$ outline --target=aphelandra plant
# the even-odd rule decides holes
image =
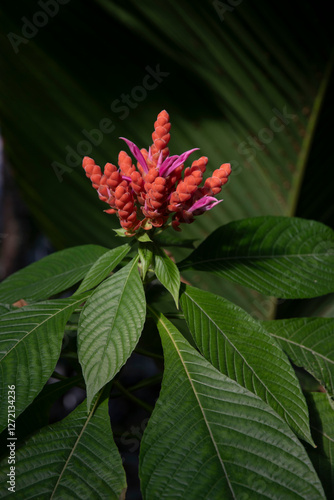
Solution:
[[[55,499],[117,499],[126,497],[126,481],[121,457],[113,438],[108,412],[108,397],[121,369],[135,350],[143,331],[149,340],[160,335],[164,362],[162,387],[140,444],[139,473],[143,499],[221,500],[226,499],[333,499],[334,413],[332,398],[334,394],[334,319],[313,317],[260,321],[223,297],[190,285],[192,272],[205,278],[205,273],[210,273],[268,296],[283,299],[300,299],[320,296],[334,291],[334,232],[323,224],[299,218],[264,216],[235,221],[218,228],[178,263],[163,248],[183,245],[189,248],[190,242],[176,238],[183,223],[190,223],[219,202],[216,197],[232,171],[226,162],[202,183],[208,159],[202,156],[185,169],[185,163],[194,149],[175,157],[169,154],[170,125],[167,111],[158,114],[151,148],[142,150],[124,138],[137,163],[123,150],[118,157],[119,168],[108,162],[103,170],[90,158],[84,158],[83,166],[101,200],[109,205],[107,213],[117,214],[121,224],[119,246],[111,249],[92,244],[66,249],[52,254],[10,276],[0,285],[1,309],[1,424],[3,448],[1,467],[1,497]],[[85,384],[88,398],[60,422],[47,426],[47,412],[53,402],[71,387]],[[65,357],[76,369],[77,375],[46,386],[50,376],[57,378],[56,366],[60,357]],[[316,392],[303,391],[295,372],[297,366],[312,378]],[[64,334],[78,341],[62,349]],[[149,347],[146,341],[145,355],[157,355]]]

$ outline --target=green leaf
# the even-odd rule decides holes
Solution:
[[[203,355],[214,367],[258,396],[271,406],[288,424],[297,435],[308,442],[312,442],[309,427],[307,406],[295,374],[285,354],[260,324],[239,307],[216,295],[191,287],[187,286],[181,296],[181,306],[190,330],[198,348]]]
[[[138,248],[138,252],[140,259],[141,268],[142,280],[144,281],[147,272],[153,261],[153,254],[152,245],[149,243],[144,243],[140,242]]]
[[[130,244],[126,244],[115,248],[103,254],[93,265],[88,272],[78,288],[74,294],[77,294],[95,287],[97,285],[108,276],[111,272],[121,261],[127,254],[131,248]]]
[[[18,271],[3,281],[0,285],[0,296],[2,302],[12,303],[20,299],[35,301],[43,300],[67,289],[82,279],[90,268],[99,257],[109,250],[108,249],[97,245],[83,245],[56,252]]]
[[[44,302],[23,307],[17,310],[12,311],[0,317],[0,340],[1,344],[0,363],[1,382],[0,387],[0,400],[5,402],[8,385],[15,385],[16,395],[16,417],[30,404],[41,390],[53,372],[59,357],[66,323],[73,310],[81,304],[90,295],[87,293],[80,296]],[[7,406],[2,405],[0,409],[0,431],[7,426]]]
[[[312,374],[321,384],[325,386],[329,393],[334,396],[334,319],[330,318],[293,318],[289,319],[270,321],[266,321],[262,323],[267,332],[277,341],[295,365],[304,368]]]
[[[15,436],[17,439],[17,444],[18,446],[29,436],[48,424],[50,420],[50,411],[52,406],[67,392],[74,387],[80,384],[83,385],[83,379],[81,375],[77,375],[77,376],[53,383],[47,383],[31,404],[19,416],[15,421]],[[8,432],[7,428],[0,434],[0,456],[3,457],[8,456],[6,447],[8,442]]]
[[[150,242],[152,241],[150,237],[147,232],[148,231],[144,231],[143,233],[137,235],[137,238],[138,242],[142,242],[142,243],[146,242]]]
[[[116,233],[116,235],[119,237],[127,237],[126,232],[127,231],[123,228],[117,228],[112,230]]]
[[[140,473],[142,493],[144,500],[181,498],[192,500],[283,498],[288,499],[324,498],[323,490],[303,447],[283,420],[266,404],[259,398],[222,374],[211,365],[195,350],[188,343],[171,323],[160,314],[154,312],[163,345],[165,361],[165,369],[161,392],[142,439],[140,454]]]
[[[309,406],[311,430],[314,441],[317,447],[316,449],[307,447],[307,450],[314,467],[317,472],[322,483],[327,497],[329,499],[334,497],[334,406],[333,402],[326,393],[310,392],[305,394]]]
[[[242,220],[230,223],[216,230],[184,261],[179,264],[179,269],[194,269],[213,273],[222,276],[231,281],[256,290],[261,293],[282,298],[303,298],[320,296],[334,291],[334,232],[328,227],[320,223],[297,218],[276,217],[268,216]]]
[[[174,299],[177,309],[179,302],[180,276],[179,270],[174,262],[167,256],[165,252],[156,245],[154,245],[154,269],[156,276],[163,286],[170,292]]]
[[[16,487],[15,491],[18,498],[76,499],[100,498],[118,500],[125,497],[126,481],[120,456],[112,437],[108,412],[108,399],[106,398],[99,406],[95,405],[88,415],[85,402],[59,423],[47,427],[28,440],[23,447],[17,450],[15,467],[16,477]],[[3,498],[13,494],[4,487],[8,478],[9,467],[7,456],[1,465],[0,474]]]
[[[6,314],[12,310],[15,309],[14,307],[9,304],[0,304],[0,315]]]
[[[131,261],[131,262],[105,281],[95,290],[86,304],[81,314],[78,329],[78,355],[87,387],[87,403],[89,408],[95,394],[116,375],[131,354],[139,339],[145,321],[146,305],[144,290],[138,271],[138,256]]]

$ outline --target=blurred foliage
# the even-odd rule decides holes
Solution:
[[[112,247],[119,244],[111,228],[119,226],[116,217],[103,214],[104,204],[100,202],[80,166],[82,155],[87,154],[103,165],[106,161],[116,162],[118,153],[125,145],[117,138],[124,135],[142,147],[149,147],[155,117],[164,107],[170,113],[172,124],[171,153],[177,154],[194,147],[200,147],[200,154],[209,157],[209,173],[226,161],[232,162],[233,173],[223,192],[224,202],[183,230],[180,237],[202,239],[222,224],[237,219],[259,215],[297,215],[322,221],[332,226],[334,221],[331,188],[326,179],[333,154],[330,136],[331,77],[333,34],[328,6],[309,0],[270,2],[245,0],[238,2],[145,0],[141,2],[113,0],[80,1],[72,0],[61,5],[55,2],[20,1],[3,4],[0,8],[4,34],[1,39],[0,90],[4,97],[0,103],[0,120],[6,152],[22,194],[39,226],[57,248],[86,243],[100,244]],[[258,317],[273,316],[274,300],[262,307],[266,299],[214,279],[204,279],[207,288],[234,301]],[[53,14],[46,14],[46,5],[53,5]],[[193,282],[203,281],[203,275],[196,275]],[[104,133],[88,132],[104,128]]]

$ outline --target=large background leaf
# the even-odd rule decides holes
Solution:
[[[99,406],[95,405],[88,415],[85,401],[65,419],[58,424],[46,427],[33,437],[28,440],[16,453],[16,492],[17,498],[43,498],[64,499],[103,498],[117,500],[124,498],[126,486],[125,475],[122,465],[121,459],[111,433],[108,411],[108,399],[105,399]],[[8,457],[1,464],[0,472],[1,484],[6,485],[8,470]],[[2,489],[2,498],[13,495],[6,487]]]
[[[216,370],[195,350],[188,343],[171,323],[160,314],[156,319],[164,348],[165,370],[161,393],[143,437],[140,454],[140,475],[144,500],[159,498],[215,499],[254,498],[324,498],[320,484],[301,444],[281,419],[261,400]]]
[[[98,128],[105,117],[113,121],[114,128],[86,152],[100,162],[115,161],[121,145],[118,136],[128,137],[142,146],[148,146],[155,116],[164,107],[170,112],[172,121],[171,151],[176,154],[197,145],[209,159],[208,173],[225,161],[232,161],[233,173],[223,193],[224,202],[184,229],[182,236],[202,239],[218,226],[231,220],[258,215],[293,215],[300,192],[305,193],[306,203],[298,205],[299,215],[332,223],[333,212],[328,208],[331,192],[326,179],[330,153],[330,106],[325,107],[319,122],[319,134],[316,126],[330,73],[330,54],[333,37],[330,12],[313,0],[290,2],[241,2],[222,17],[211,1],[164,2],[105,0],[85,2],[71,0],[27,43],[22,43],[16,55],[7,36],[1,40],[1,93],[7,97],[0,104],[0,117],[7,155],[16,173],[16,179],[35,219],[57,247],[91,242],[112,246],[116,243],[109,227],[119,225],[116,217],[103,214],[104,204],[100,202],[81,168],[79,154],[66,158],[69,151],[80,151],[80,142],[87,139],[83,132]],[[1,6],[4,33],[22,34],[23,16],[30,20],[39,8],[36,3],[19,1]],[[214,279],[206,279],[206,285],[213,291],[218,289],[237,303],[264,316],[260,298]],[[140,102],[131,97],[134,88],[142,85],[149,65],[154,70],[158,64],[166,76]],[[53,168],[54,161],[64,165],[66,171],[58,178]],[[116,102],[129,94],[132,106]],[[308,185],[302,185],[305,169]],[[314,153],[310,146],[315,136]]]

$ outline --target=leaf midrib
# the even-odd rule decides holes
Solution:
[[[329,363],[334,365],[334,361],[329,358],[328,358],[317,351],[308,347],[304,345],[291,340],[284,337],[282,337],[276,334],[270,333],[271,336],[288,343],[296,346],[302,350],[304,350],[308,351],[313,355],[321,358],[325,361]]]
[[[296,258],[312,257],[315,258],[320,256],[318,255],[322,255],[326,256],[328,254],[325,253],[321,254],[283,254],[261,255],[249,255],[231,256],[221,257],[199,260],[192,262],[188,261],[188,262],[178,264],[179,269],[186,268],[200,264],[212,263],[224,261],[235,260],[260,260],[264,259],[269,260]]]
[[[73,274],[78,271],[82,271],[83,270],[91,265],[91,263],[74,268],[63,273],[54,275],[46,278],[39,281],[37,280],[29,283],[19,288],[21,290],[23,290],[27,288],[31,288],[33,286],[38,286],[38,289],[42,289],[43,290],[49,283],[51,281],[61,278],[63,279],[65,276],[71,273]],[[35,298],[34,295],[30,295],[32,296],[22,296],[22,298]]]
[[[50,499],[51,500],[53,499],[57,489],[59,485],[69,463],[80,441],[82,436],[86,429],[88,424],[92,417],[94,413],[100,398],[102,394],[102,390],[99,396],[98,396],[96,401],[94,405],[89,413],[85,422],[67,458],[64,465],[62,470],[58,478],[54,488],[51,494]]]
[[[119,298],[118,302],[113,319],[111,323],[111,327],[109,329],[109,324],[108,327],[109,333],[107,341],[105,343],[102,355],[102,360],[106,355],[106,353],[108,346],[109,348],[111,333],[113,329],[113,326],[116,320],[122,299],[125,290],[131,274],[138,261],[139,257],[138,255],[134,258],[133,263],[130,269],[123,286],[120,295],[119,293]]]
[[[204,409],[201,403],[187,367],[183,359],[180,351],[173,337],[169,331],[167,326],[161,318],[160,316],[157,316],[159,321],[161,322],[169,336],[173,344],[183,366],[185,372],[187,376],[192,389],[198,403],[200,409],[203,416],[203,419],[207,428],[214,447],[222,468],[224,472],[227,482],[234,499],[236,500],[236,496],[233,489],[228,476],[224,463],[220,454],[213,436],[211,430],[210,426],[205,414]],[[155,310],[153,314],[156,314]]]
[[[297,428],[301,428],[300,427],[295,420],[290,412],[288,413],[284,407],[277,399],[265,383],[261,380],[257,374],[237,348],[218,326],[212,318],[200,307],[196,301],[185,292],[184,293],[200,310],[215,327],[222,334],[226,341],[230,344],[234,351],[238,354],[245,364],[249,369],[253,375],[277,403],[280,408],[282,408],[284,415],[288,414],[295,424]]]
[[[4,360],[6,356],[8,356],[10,352],[14,349],[28,336],[33,333],[36,329],[40,328],[43,324],[50,320],[58,314],[62,313],[63,312],[68,308],[79,303],[84,301],[85,300],[85,296],[84,296],[74,302],[72,302],[65,307],[61,309],[57,309],[55,313],[50,315],[44,320],[40,323],[39,323],[31,330],[30,330],[13,345],[0,360],[0,363]]]
[[[115,251],[115,249],[112,249],[99,257],[99,258],[90,268],[79,287],[74,294],[78,294],[90,289],[95,285],[91,285],[93,282],[99,280],[98,283],[101,283],[100,276],[103,276],[106,270],[111,266],[114,266],[110,269],[110,273],[118,264],[114,265],[114,261],[118,262],[124,258],[130,250],[131,246],[129,244],[126,248],[127,243],[121,247],[120,246],[118,250],[123,249],[120,253],[115,256],[112,260],[108,260],[108,264],[103,264],[103,267],[98,273],[89,275],[89,273],[94,271],[100,265],[104,258],[106,259],[108,253],[111,253]],[[86,286],[88,282],[89,286]]]

